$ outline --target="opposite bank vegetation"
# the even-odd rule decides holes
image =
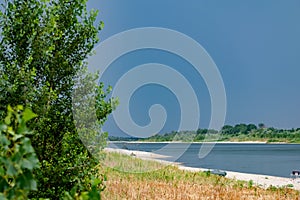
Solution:
[[[257,126],[253,124],[238,124],[234,126],[229,125],[225,125],[220,131],[209,129],[199,129],[195,131],[174,131],[170,133],[161,134],[157,134],[148,138],[129,138],[109,136],[109,141],[137,141],[162,142],[173,141],[188,142],[221,141],[241,142],[248,141],[256,141],[270,143],[300,143],[300,128],[294,129],[278,129],[271,127],[266,128],[264,124],[260,124]]]

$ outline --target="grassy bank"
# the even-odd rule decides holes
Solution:
[[[256,199],[268,199],[272,200],[281,199],[299,199],[300,192],[289,188],[279,188],[271,187],[267,189],[264,189],[254,186],[251,181],[247,182],[229,179],[213,175],[203,172],[189,172],[180,170],[175,166],[169,166],[153,161],[139,159],[132,156],[121,155],[117,153],[105,153],[105,157],[102,163],[101,172],[104,172],[107,176],[106,188],[102,195],[103,199],[111,200],[112,199],[184,199]]]

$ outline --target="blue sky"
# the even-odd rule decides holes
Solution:
[[[145,27],[162,27],[175,30],[187,35],[195,40],[204,47],[216,64],[223,78],[227,99],[227,111],[225,124],[250,123],[258,124],[263,121],[268,127],[287,128],[293,128],[300,127],[300,93],[299,89],[300,83],[300,0],[262,0],[242,1],[238,0],[216,1],[192,0],[188,1],[176,0],[153,0],[149,1],[133,0],[102,0],[100,1],[89,1],[88,8],[100,9],[99,17],[105,24],[105,28],[99,35],[102,41],[120,32],[134,28]],[[191,83],[200,103],[201,119],[198,126],[204,128],[208,126],[210,118],[210,97],[205,84],[201,76],[196,76],[190,64],[183,59],[171,53],[153,49],[146,49],[128,53],[115,60],[101,78],[105,83],[113,86],[122,75],[137,65],[152,62],[162,63],[172,67],[185,76]],[[130,101],[130,112],[134,121],[141,126],[149,124],[148,108],[153,104],[159,103],[163,105],[168,113],[168,117],[165,125],[161,132],[167,132],[177,129],[180,121],[180,110],[178,101],[169,89],[156,85],[146,85],[135,92]],[[103,129],[119,136],[122,132],[114,122],[111,116]],[[106,55],[96,55],[100,57]]]

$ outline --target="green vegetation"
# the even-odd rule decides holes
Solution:
[[[296,129],[292,129],[288,130],[271,128],[266,128],[264,124],[260,123],[258,128],[255,124],[238,124],[234,126],[226,125],[219,131],[213,130],[203,129],[199,129],[196,131],[184,131],[174,132],[163,134],[158,134],[154,136],[148,138],[142,139],[135,139],[137,140],[144,141],[159,142],[170,141],[193,142],[198,142],[229,141],[234,142],[257,141],[271,143],[300,143],[300,128]],[[112,138],[116,141],[117,138]],[[120,141],[123,138],[118,138]]]
[[[95,24],[97,15],[96,11],[87,12],[85,0],[27,0],[6,0],[0,12],[0,122],[4,122],[9,129],[1,127],[1,164],[0,168],[1,182],[1,190],[8,199],[22,199],[27,193],[29,198],[70,199],[99,199],[100,193],[103,189],[103,176],[95,171],[98,161],[94,156],[105,144],[107,134],[103,133],[100,136],[98,131],[117,104],[117,100],[105,98],[112,88],[104,89],[103,83],[98,86],[95,82],[97,75],[88,73],[86,59],[98,41],[98,33],[103,27],[103,23]],[[24,106],[23,121],[18,121],[21,125],[10,128],[10,117],[18,118],[19,115],[11,114],[13,109],[17,112],[22,112]],[[33,120],[27,122],[29,110],[37,114]],[[26,131],[24,123],[33,133],[25,137],[22,131]],[[91,110],[95,111],[95,120],[90,120],[89,115]],[[90,140],[97,141],[87,149],[85,144]],[[37,161],[34,156],[36,155],[39,161],[39,168],[36,168]],[[28,160],[18,160],[21,155]],[[37,182],[32,179],[31,170]],[[77,118],[72,117],[75,111]],[[35,150],[35,155],[32,149],[31,144]]]
[[[137,158],[133,155],[131,156],[127,156],[119,153],[113,152],[109,152],[111,153],[102,153],[102,158],[101,163],[105,166],[109,168],[113,168],[113,169],[121,172],[140,173],[148,172],[150,171],[154,171],[163,167],[165,167],[160,163],[156,161],[147,160],[147,161]]]
[[[31,144],[30,139],[26,136],[32,134],[26,126],[26,122],[37,116],[28,109],[23,110],[23,106],[18,106],[14,111],[9,105],[7,115],[3,123],[0,123],[0,199],[26,199],[29,192],[33,190],[37,190],[37,184],[33,177],[33,170],[39,167],[39,162],[37,157]]]

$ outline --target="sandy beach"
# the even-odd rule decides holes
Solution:
[[[226,170],[227,174],[226,177],[229,178],[239,180],[248,181],[252,180],[254,185],[256,185],[263,188],[267,188],[271,186],[280,187],[285,187],[288,185],[293,185],[292,189],[300,190],[300,178],[296,179],[279,177],[265,175],[253,174],[236,172],[228,171]],[[159,159],[164,158],[167,156],[152,153],[148,152],[138,151],[127,150],[123,149],[105,148],[106,153],[107,152],[115,152],[128,155],[134,156],[141,159],[147,160],[151,160],[159,162],[165,164],[169,164],[178,166],[179,169],[184,170],[195,172],[202,171],[206,171],[209,169],[188,167],[180,165],[180,163],[170,162],[161,160]]]

